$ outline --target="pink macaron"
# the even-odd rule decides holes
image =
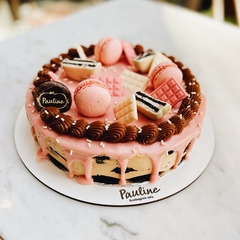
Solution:
[[[97,117],[101,116],[106,113],[109,108],[111,104],[111,96],[108,90],[108,88],[106,84],[99,80],[95,79],[88,79],[79,83],[77,87],[74,92],[74,100],[77,108],[79,112],[85,116],[90,117]]]
[[[181,84],[183,79],[183,75],[181,71],[177,66],[176,64],[172,63],[168,63],[164,62],[157,65],[153,70],[150,76],[150,81],[152,85],[154,88],[155,89],[159,86],[165,81],[171,79],[169,78],[174,78],[177,82]]]
[[[103,37],[96,45],[94,51],[95,56],[97,61],[101,62],[104,65],[111,65],[116,63],[120,58],[122,54],[123,49],[121,41],[118,40],[110,37]]]

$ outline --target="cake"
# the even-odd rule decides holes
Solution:
[[[118,184],[122,186],[127,184],[147,182],[153,183],[160,180],[167,173],[178,170],[179,165],[184,161],[188,161],[189,156],[195,141],[200,135],[206,111],[206,98],[201,92],[200,85],[189,69],[173,57],[154,50],[147,50],[140,44],[135,45],[109,37],[104,37],[98,42],[87,47],[80,45],[75,48],[69,48],[67,52],[53,58],[41,68],[27,90],[25,107],[32,134],[39,147],[36,152],[37,160],[49,160],[57,167],[66,172],[69,178],[75,178],[79,184]]]

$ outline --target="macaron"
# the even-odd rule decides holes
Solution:
[[[154,88],[155,89],[159,86],[165,81],[171,79],[169,78],[174,78],[177,82],[181,84],[182,83],[183,75],[181,71],[177,66],[176,64],[168,62],[164,62],[157,65],[153,70],[150,76],[150,81],[152,85]]]
[[[79,83],[77,87],[74,92],[74,98],[75,104],[79,112],[83,115],[87,117],[98,117],[104,115],[108,110],[111,104],[111,97],[110,93],[106,84],[101,81],[97,79],[86,79]]]
[[[120,58],[122,54],[123,48],[121,41],[118,40],[110,37],[103,37],[96,45],[94,51],[95,56],[97,61],[101,62],[104,65],[111,65],[117,63]]]

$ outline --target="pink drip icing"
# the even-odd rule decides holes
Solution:
[[[202,96],[203,100],[200,106],[198,113],[190,123],[183,131],[182,133],[174,136],[163,145],[157,142],[147,147],[143,146],[135,141],[124,144],[119,143],[115,144],[106,143],[104,148],[100,147],[99,141],[93,142],[90,150],[86,146],[86,139],[77,139],[66,135],[58,134],[48,129],[43,129],[44,124],[40,118],[37,111],[32,112],[32,108],[29,108],[29,104],[32,104],[33,100],[31,89],[29,89],[27,93],[27,98],[25,106],[29,122],[40,135],[38,138],[40,148],[37,153],[37,159],[45,159],[49,153],[46,141],[48,137],[54,139],[59,138],[61,147],[65,149],[65,156],[67,163],[67,167],[69,171],[69,177],[74,178],[73,165],[74,161],[79,161],[83,164],[85,173],[84,175],[78,177],[77,181],[82,184],[92,184],[93,180],[91,175],[92,171],[92,158],[97,155],[102,154],[118,160],[121,171],[119,183],[121,185],[126,185],[126,178],[125,173],[129,159],[136,155],[146,155],[150,157],[152,161],[152,174],[151,172],[150,182],[155,182],[158,178],[158,172],[161,160],[167,151],[172,150],[177,152],[177,158],[174,165],[176,169],[188,144],[190,143],[186,155],[186,159],[191,150],[195,140],[200,134],[201,128],[206,110],[206,101],[203,95]],[[64,71],[60,68],[53,77],[56,82],[56,80],[62,82],[69,87],[69,89],[73,92],[78,83],[65,81],[65,76]],[[77,119],[81,118],[82,116],[78,114],[74,102],[68,113]],[[114,74],[118,75],[127,64],[124,62],[120,62],[116,64],[117,72]],[[139,115],[139,119],[136,123],[137,126],[142,126],[148,122]],[[113,103],[116,101],[120,101],[130,94],[129,91],[124,90],[124,95],[120,98],[113,98]],[[111,120],[115,118],[110,111],[103,117]],[[69,154],[69,149],[73,149],[73,154]],[[106,72],[106,75],[113,74],[112,72]],[[89,121],[93,121],[93,119],[86,119]],[[32,127],[32,134],[35,132]],[[151,87],[148,92],[152,91]],[[134,149],[134,154],[131,149]],[[167,119],[170,116],[166,116]]]
[[[92,171],[92,157],[90,157],[85,160],[88,160],[83,162],[83,163],[85,171],[85,176],[79,176],[77,181],[82,184],[91,184],[93,183],[92,174],[91,175]]]
[[[48,159],[48,156],[45,151],[44,151],[40,148],[37,152],[37,161],[40,161]]]
[[[152,160],[152,171],[150,177],[150,183],[154,183],[155,182],[160,178],[159,175],[160,164],[162,159],[164,155],[165,154],[161,152],[157,154],[155,155],[157,156],[152,155],[150,156]]]
[[[133,157],[135,154],[131,151],[129,152],[121,152],[117,154],[113,152],[111,153],[111,157],[118,160],[119,166],[120,164],[120,172],[119,185],[123,186],[126,185],[126,178],[125,174],[128,164],[129,159]],[[109,155],[107,152],[106,155]]]
[[[188,147],[187,152],[186,150],[186,154],[184,158],[186,160],[190,159],[189,158],[189,154],[191,151],[196,140],[196,136],[195,138],[193,138]]]
[[[92,162],[93,156],[82,153],[73,152],[70,156],[69,151],[65,151],[66,156],[67,160],[67,167],[69,171],[69,178],[73,178],[74,176],[74,171],[73,166],[74,162],[79,161],[83,164],[85,172],[85,175],[78,176],[78,177],[77,181],[82,184],[87,185],[89,185],[93,183],[92,174]]]
[[[120,176],[119,185],[126,185],[125,171],[126,171],[128,163],[128,159],[126,159],[122,161],[119,161],[121,171]]]
[[[201,108],[202,113],[197,116],[196,121],[193,125],[194,125],[194,132],[190,126],[185,128],[182,134],[174,136],[169,140],[163,146],[158,142],[146,148],[136,142],[132,142],[125,144],[123,144],[124,148],[120,147],[113,150],[112,144],[105,143],[104,150],[100,147],[98,142],[93,142],[91,149],[84,148],[85,153],[82,153],[76,150],[77,145],[75,140],[69,136],[63,136],[59,137],[61,143],[68,143],[68,150],[70,146],[73,148],[73,154],[70,156],[69,151],[65,149],[65,153],[67,162],[67,166],[69,171],[69,178],[74,178],[73,165],[74,161],[80,161],[84,166],[85,172],[85,176],[78,176],[77,181],[82,184],[92,184],[93,180],[91,175],[92,169],[92,158],[100,153],[118,160],[120,167],[121,171],[119,183],[121,185],[126,185],[126,180],[125,173],[129,159],[134,156],[138,154],[143,155],[141,154],[147,155],[151,158],[152,162],[152,172],[150,178],[150,182],[153,183],[157,181],[159,177],[158,172],[161,160],[166,152],[170,150],[170,146],[172,146],[172,150],[177,151],[177,158],[173,167],[176,168],[180,162],[183,155],[184,151],[189,143],[190,143],[187,150],[187,154],[186,158],[191,150],[193,145],[196,138],[199,137],[201,128],[196,126],[198,123],[202,123],[205,113],[205,103]],[[46,144],[46,138],[43,133],[42,127],[42,121],[39,127],[35,121],[35,126],[41,134],[39,138],[39,144],[41,147],[37,154],[39,159],[46,159],[48,154],[48,150]],[[86,143],[86,141],[81,139],[77,141],[81,142],[82,141]],[[133,151],[128,149],[136,149]]]
[[[184,145],[185,146],[180,146],[182,147],[178,150],[177,155],[177,157],[175,163],[173,167],[173,169],[176,169],[180,162],[182,158],[184,151],[184,150],[186,146]]]
[[[35,141],[37,141],[36,133],[34,127],[32,125],[30,129],[31,131],[31,133]]]
[[[93,179],[92,178],[88,179],[84,176],[82,175],[83,176],[78,176],[77,181],[79,183],[83,185],[89,185],[93,184]]]
[[[48,159],[48,150],[46,145],[46,141],[45,136],[44,138],[41,134],[39,141],[38,139],[39,143],[40,149],[38,149],[37,154],[37,161],[45,160]]]

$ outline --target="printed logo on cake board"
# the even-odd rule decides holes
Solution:
[[[148,183],[148,182],[124,186],[114,185],[110,185],[95,183],[92,185],[82,185],[77,183],[76,179],[69,179],[66,173],[56,167],[49,160],[36,162],[36,144],[31,134],[29,125],[24,108],[22,108],[16,121],[15,128],[15,141],[17,150],[22,161],[26,167],[38,180],[51,189],[63,195],[83,202],[107,206],[130,206],[151,203],[171,196],[186,188],[198,178],[206,168],[211,159],[214,149],[215,139],[213,127],[210,119],[208,115],[206,115],[200,138],[197,139],[188,160],[182,162],[179,167],[162,177],[161,177],[159,181],[153,184]],[[25,140],[23,142],[21,137],[24,136]]]

